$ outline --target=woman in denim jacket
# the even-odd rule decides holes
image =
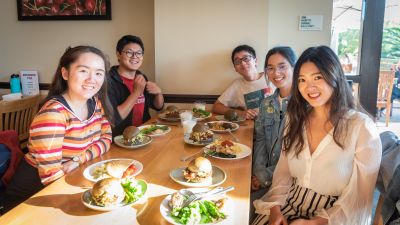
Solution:
[[[255,122],[255,135],[253,159],[252,193],[251,198],[253,200],[257,199],[264,195],[271,183],[274,170],[279,158],[281,149],[281,138],[284,125],[284,117],[289,96],[291,91],[293,70],[297,58],[295,53],[291,47],[276,47],[272,49],[267,53],[265,61],[265,72],[272,83],[277,88],[273,95],[267,97],[260,105],[258,117]]]

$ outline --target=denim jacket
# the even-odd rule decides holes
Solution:
[[[253,154],[253,173],[265,187],[269,187],[272,182],[272,178],[274,170],[279,158],[281,150],[282,134],[284,126],[284,117],[289,99],[283,99],[281,108],[279,98],[279,91],[278,89],[271,95],[264,99],[260,105],[259,114],[255,122],[255,136]]]
[[[388,225],[400,224],[400,219],[398,216],[400,213],[400,207],[396,208],[396,204],[398,207],[400,204],[400,141],[396,135],[393,132],[387,131],[380,134],[382,145],[382,160],[378,177],[377,186],[384,198],[381,214],[382,214],[383,224]],[[396,214],[396,210],[398,211]]]

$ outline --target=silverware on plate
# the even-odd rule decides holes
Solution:
[[[182,208],[187,206],[191,203],[195,201],[200,200],[204,198],[222,194],[232,190],[234,190],[234,186],[230,186],[226,188],[221,187],[217,187],[211,190],[204,192],[194,193],[189,190],[186,190],[187,193],[189,193],[189,195],[182,205]]]
[[[191,155],[187,156],[183,156],[181,159],[182,163],[183,162],[190,160],[196,156],[197,155],[203,153],[203,149]]]
[[[235,142],[239,142],[239,138],[232,133],[231,130],[232,129],[227,129],[228,132]]]

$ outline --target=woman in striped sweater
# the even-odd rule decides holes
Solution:
[[[42,107],[31,124],[28,147],[29,151],[19,165],[14,176],[6,190],[5,209],[8,210],[26,199],[47,185],[73,170],[83,163],[99,156],[108,151],[111,143],[111,127],[108,118],[107,104],[105,75],[108,70],[109,64],[104,54],[96,48],[89,46],[78,46],[73,48],[68,48],[61,58],[50,89]]]

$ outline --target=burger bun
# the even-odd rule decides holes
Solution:
[[[129,126],[125,128],[123,133],[123,137],[125,140],[129,140],[135,137],[139,134],[140,130],[140,129],[134,126]]]
[[[105,178],[95,183],[91,191],[92,197],[92,198],[97,205],[102,206],[111,206],[116,205],[123,201],[125,197],[125,192],[122,186],[121,185],[120,180],[115,178]]]
[[[212,171],[212,165],[210,161],[206,158],[202,157],[198,157],[194,159],[188,164],[188,169],[192,172],[198,172],[211,173]]]

